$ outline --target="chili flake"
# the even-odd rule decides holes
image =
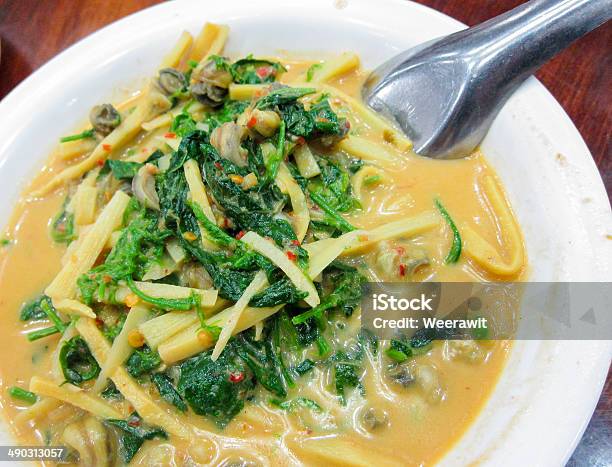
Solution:
[[[230,373],[229,378],[232,383],[238,383],[244,380],[245,376],[243,372],[238,372],[240,373]]]

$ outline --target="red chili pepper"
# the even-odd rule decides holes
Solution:
[[[238,372],[240,373],[230,373],[229,378],[232,383],[238,383],[242,381],[245,377],[243,372]]]
[[[402,263],[403,264],[399,264],[399,275],[403,277],[406,273],[406,265]]]
[[[110,144],[104,144],[102,145],[103,149],[107,152],[110,152],[112,148]]]
[[[222,168],[222,166],[220,162],[215,162],[214,164],[217,169],[221,170]]]
[[[291,244],[295,246],[300,246],[300,242],[297,240],[292,240]]]
[[[299,145],[304,145],[306,142],[305,138],[301,136],[300,136],[296,138],[296,143]]]
[[[253,116],[248,120],[247,124],[247,128],[251,129],[252,128],[257,124],[257,119]]]
[[[129,426],[136,427],[140,426],[140,421],[138,420],[130,420],[128,423]]]
[[[105,161],[102,159],[100,159],[96,161],[96,164],[101,167],[104,166]]]
[[[286,254],[289,260],[294,261],[298,258],[297,257],[293,252],[289,251]]]
[[[350,131],[351,125],[349,120],[345,120],[345,125],[344,123],[345,128],[348,132],[349,129]]]
[[[245,235],[245,232],[242,230],[240,231],[239,231],[237,235],[234,237],[239,240]]]
[[[271,74],[271,70],[270,67],[267,67],[263,66],[256,69],[256,74],[261,78],[265,78]]]
[[[176,134],[173,132],[169,132],[164,135],[165,138],[176,138]]]

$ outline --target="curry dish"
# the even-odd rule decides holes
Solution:
[[[366,77],[355,54],[345,53],[320,61],[260,57],[228,58],[222,54],[229,28],[207,23],[196,38],[185,32],[144,87],[124,102],[94,106],[87,126],[65,138],[20,201],[7,228],[0,253],[1,311],[4,318],[0,341],[1,400],[5,418],[20,445],[67,446],[67,461],[80,465],[420,465],[434,464],[457,441],[477,415],[494,387],[510,348],[507,341],[437,339],[435,335],[384,341],[361,329],[359,304],[363,282],[521,280],[527,272],[521,233],[497,177],[479,152],[456,162],[424,159],[411,152],[411,143],[399,130],[363,105],[358,95]]]

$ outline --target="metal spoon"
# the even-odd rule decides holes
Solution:
[[[393,119],[414,142],[414,151],[421,155],[434,158],[457,158],[469,155],[483,139],[496,115],[515,90],[544,63],[575,40],[604,23],[612,17],[612,0],[532,0],[479,25],[415,47],[393,58],[376,69],[368,79],[362,91],[363,99],[369,106]]]

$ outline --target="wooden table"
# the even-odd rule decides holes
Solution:
[[[2,55],[0,65],[0,99],[31,73],[59,52],[90,33],[118,19],[148,6],[160,3],[160,0],[0,0],[0,36],[2,40]],[[608,24],[577,42],[541,69],[537,75],[565,109],[583,136],[597,164],[609,195],[612,189],[612,158],[610,152],[610,129],[612,110],[609,99],[612,82],[612,55],[609,48],[612,43],[612,24]],[[609,375],[604,392],[589,426],[571,461],[570,465],[609,465],[612,461],[612,379]],[[521,3],[521,0],[417,0],[418,2],[443,12],[469,25],[474,25],[508,10]]]

